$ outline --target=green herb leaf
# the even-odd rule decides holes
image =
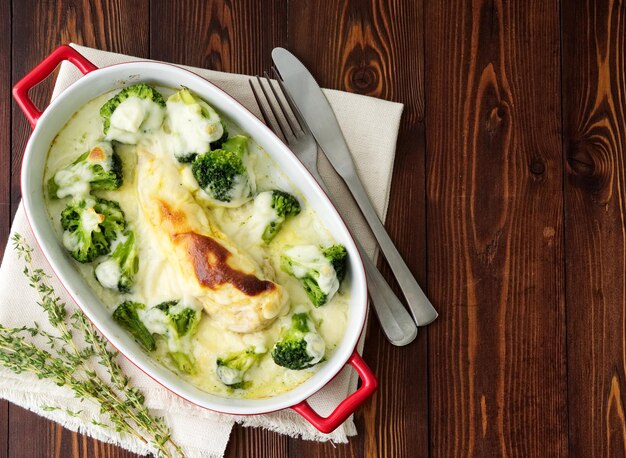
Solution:
[[[133,386],[117,362],[117,352],[113,351],[105,340],[81,311],[77,310],[69,316],[65,304],[48,283],[50,276],[41,269],[35,269],[32,263],[32,249],[19,233],[12,237],[14,248],[25,264],[24,273],[33,289],[39,294],[38,304],[47,315],[48,320],[54,329],[53,333],[45,331],[36,323],[29,327],[11,328],[0,325],[0,364],[17,374],[30,373],[41,379],[47,379],[58,385],[71,389],[77,399],[90,401],[99,406],[103,418],[95,419],[82,418],[83,410],[75,411],[53,406],[41,406],[44,411],[60,410],[71,416],[80,418],[102,428],[112,428],[121,433],[132,435],[153,448],[156,455],[166,457],[183,456],[181,448],[172,440],[170,431],[162,417],[154,417],[146,406],[143,394]],[[97,366],[103,367],[106,376],[101,375],[93,369]],[[41,341],[45,348],[38,346],[36,341]],[[81,338],[75,339],[74,334]]]

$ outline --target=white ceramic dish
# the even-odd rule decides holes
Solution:
[[[364,270],[358,251],[350,234],[337,211],[311,176],[284,143],[250,112],[221,90],[196,74],[172,65],[152,62],[135,62],[116,65],[99,69],[70,46],[61,46],[43,61],[13,88],[14,97],[34,128],[26,147],[22,169],[22,195],[27,216],[39,245],[62,283],[87,316],[107,339],[134,364],[160,384],[188,401],[205,408],[225,413],[241,415],[259,414],[292,407],[322,432],[329,432],[335,429],[373,393],[377,386],[376,377],[354,349],[363,329],[367,310],[367,290]],[[147,82],[158,86],[175,87],[186,86],[203,98],[247,132],[272,158],[292,181],[299,184],[300,190],[339,243],[345,246],[349,254],[349,263],[351,298],[349,307],[348,324],[344,337],[332,356],[311,378],[291,391],[266,399],[238,399],[218,397],[202,391],[178,377],[142,351],[138,344],[113,320],[109,312],[78,273],[71,258],[57,240],[44,206],[43,179],[46,158],[51,142],[67,121],[76,111],[98,95],[138,82]],[[329,382],[347,364],[351,364],[357,371],[363,382],[361,387],[341,403],[330,416],[323,418],[312,410],[306,400]],[[68,60],[78,67],[85,76],[73,84],[54,100],[42,114],[28,97],[28,90],[48,76],[62,60]]]

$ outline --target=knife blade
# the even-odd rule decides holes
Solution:
[[[382,251],[390,266],[406,299],[410,311],[417,324],[421,326],[431,323],[438,315],[432,304],[418,284],[387,233],[376,213],[358,176],[347,144],[333,110],[318,84],[305,66],[292,54],[283,48],[273,48],[272,58],[286,89],[319,145],[333,167],[346,183],[374,234]]]

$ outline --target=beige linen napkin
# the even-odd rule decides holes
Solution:
[[[237,422],[247,426],[261,427],[292,436],[321,441],[330,440],[339,443],[347,442],[347,437],[357,433],[351,418],[330,435],[320,433],[293,411],[287,410],[264,415],[238,417],[215,413],[195,406],[177,397],[157,384],[120,355],[120,362],[124,371],[146,395],[146,403],[156,415],[163,416],[170,427],[175,441],[182,445],[187,455],[193,457],[223,456],[233,424]],[[326,89],[326,94],[335,112],[355,159],[358,172],[379,215],[384,219],[387,207],[394,156],[402,105],[368,97]],[[0,367],[0,396],[57,422],[72,430],[79,431],[101,440],[114,443],[134,452],[145,454],[151,452],[150,448],[136,439],[93,425],[83,419],[73,417],[61,411],[44,411],[41,406],[62,406],[73,411],[82,410],[84,418],[98,418],[97,406],[74,399],[72,391],[26,374],[17,375]],[[43,313],[36,304],[37,298],[23,274],[23,265],[9,243],[0,270],[0,323],[6,326],[31,325],[35,320],[45,328],[47,321]],[[325,158],[321,158],[320,168],[342,215],[355,236],[362,242],[370,256],[375,252],[375,243],[361,215],[342,182],[334,173]],[[356,377],[347,367],[330,383],[310,399],[311,406],[322,415],[328,415],[356,386]],[[256,114],[260,114],[248,85],[248,76],[191,68],[195,72],[206,78],[224,90]],[[35,250],[33,254],[34,265],[51,273],[51,269],[38,248],[26,219],[24,211],[20,205],[13,224],[12,233],[20,233]],[[139,59],[75,45],[71,45],[99,67]],[[63,63],[54,88],[53,98],[82,76],[70,63]],[[57,280],[53,277],[51,284],[66,303],[70,313],[76,306]]]

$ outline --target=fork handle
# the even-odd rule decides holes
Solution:
[[[409,344],[417,337],[418,330],[414,321],[373,262],[364,251],[363,247],[356,241],[357,248],[358,248],[362,258],[368,283],[368,290],[381,327],[387,338],[393,345],[402,346]]]
[[[343,177],[369,225],[387,261],[393,272],[406,299],[410,310],[418,326],[424,326],[435,320],[438,315],[432,304],[418,284],[395,246],[377,215],[356,173]]]

